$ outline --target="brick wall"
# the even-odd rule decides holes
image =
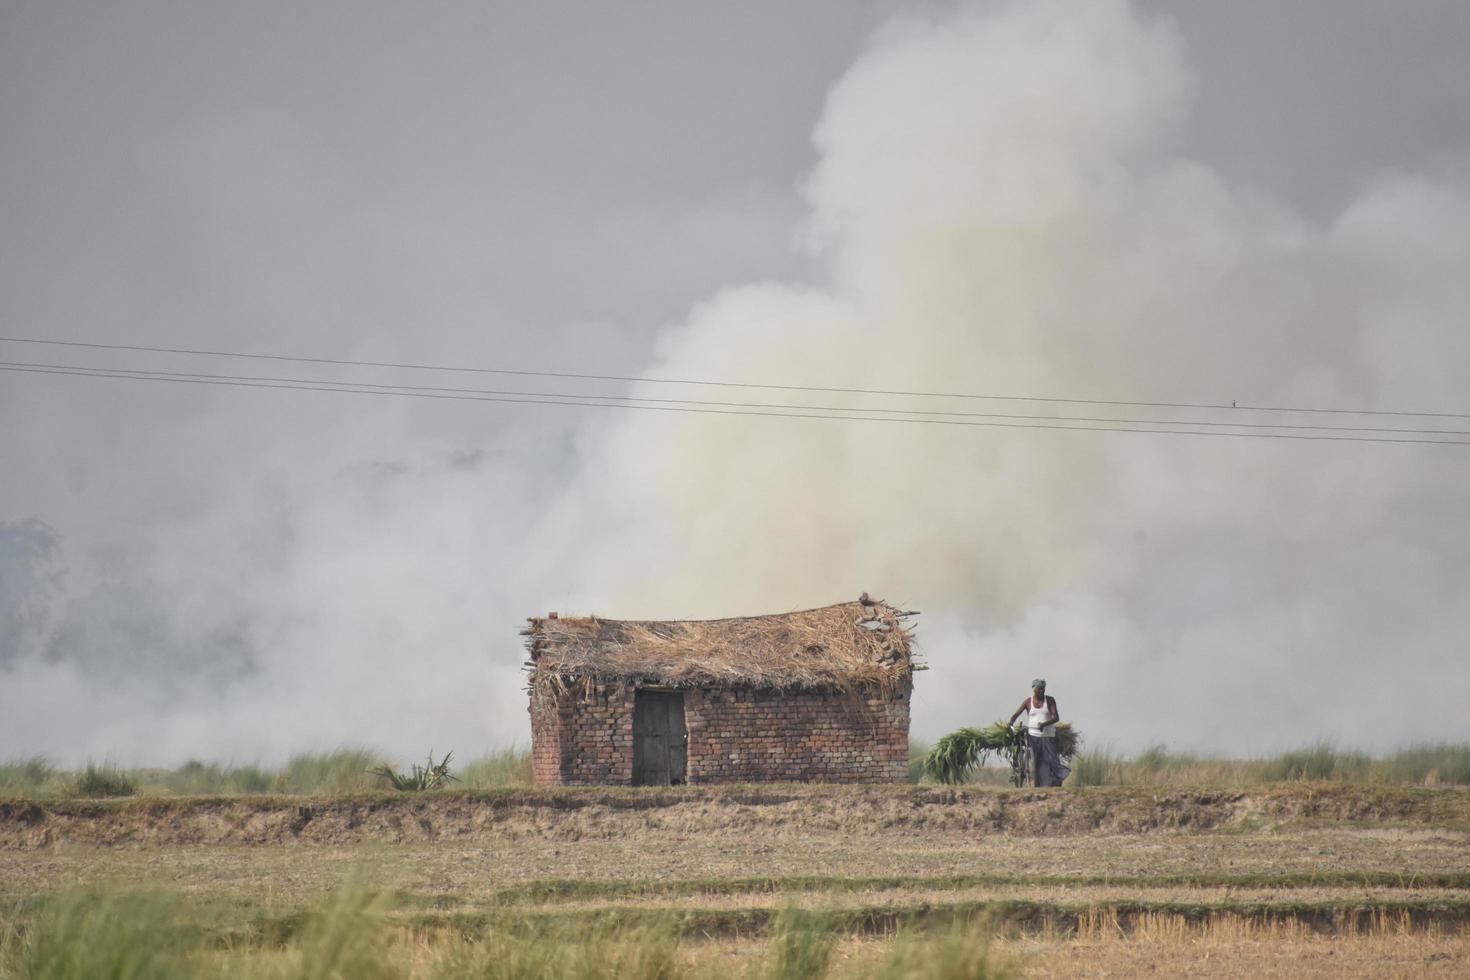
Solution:
[[[791,692],[747,688],[684,690],[685,716],[688,732],[688,778],[690,783],[789,781],[838,782],[901,782],[907,778],[909,691],[906,687],[886,696],[876,692],[849,694],[831,691]],[[586,692],[571,692],[539,707],[532,699],[533,768],[538,785],[630,784],[632,779],[632,729],[634,690],[598,684]]]
[[[562,704],[570,713],[571,705],[569,700],[548,695],[540,696],[533,693],[529,709],[532,733],[532,765],[534,782],[539,786],[558,785],[562,784]]]
[[[729,690],[690,690],[685,694],[686,720],[689,730],[689,779],[700,783],[782,781],[845,782],[897,782],[906,780],[909,714],[907,689],[890,695],[733,689]]]
[[[629,785],[632,781],[632,738],[634,695],[633,689],[597,684],[584,688],[580,685],[551,699],[533,697],[531,706],[533,772],[537,785]]]

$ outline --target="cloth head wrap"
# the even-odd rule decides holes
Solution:
[[[1046,687],[1046,683],[1045,679],[1039,678],[1033,679],[1031,686],[1034,689],[1040,689],[1044,690]]]

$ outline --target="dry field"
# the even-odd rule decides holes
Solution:
[[[208,935],[228,934],[229,958],[283,956],[306,919],[347,890],[377,895],[397,975],[435,976],[436,945],[474,943],[506,923],[611,923],[620,931],[659,927],[677,933],[677,966],[686,972],[727,975],[767,969],[780,918],[803,913],[835,937],[823,976],[877,972],[894,954],[893,934],[940,936],[955,928],[992,931],[991,975],[1006,965],[1026,976],[1130,976],[1157,971],[1186,976],[1470,976],[1470,790],[1333,785],[1283,784],[1220,792],[1109,788],[1045,791],[916,787],[762,787],[454,793],[307,800],[281,797],[0,802],[0,904],[12,932],[55,897],[91,892],[182,896],[182,914]]]

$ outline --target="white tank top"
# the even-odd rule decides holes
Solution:
[[[1055,737],[1055,727],[1042,727],[1044,722],[1051,720],[1051,715],[1049,707],[1043,698],[1043,705],[1039,708],[1034,705],[1034,701],[1028,700],[1027,705],[1027,728],[1031,735],[1041,737]]]

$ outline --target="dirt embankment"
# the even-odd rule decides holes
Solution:
[[[1365,822],[1470,829],[1470,790],[1392,789],[1326,785],[1292,785],[1233,791],[1109,789],[1074,791],[1025,791],[872,786],[715,787],[668,790],[597,790],[516,791],[323,799],[281,798],[163,798],[116,801],[0,802],[0,849],[26,849],[71,845],[143,848],[182,845],[325,845],[361,842],[612,839],[651,834],[784,837],[820,834],[968,833],[1043,836],[1095,833],[1134,834],[1257,827],[1275,824]]]

